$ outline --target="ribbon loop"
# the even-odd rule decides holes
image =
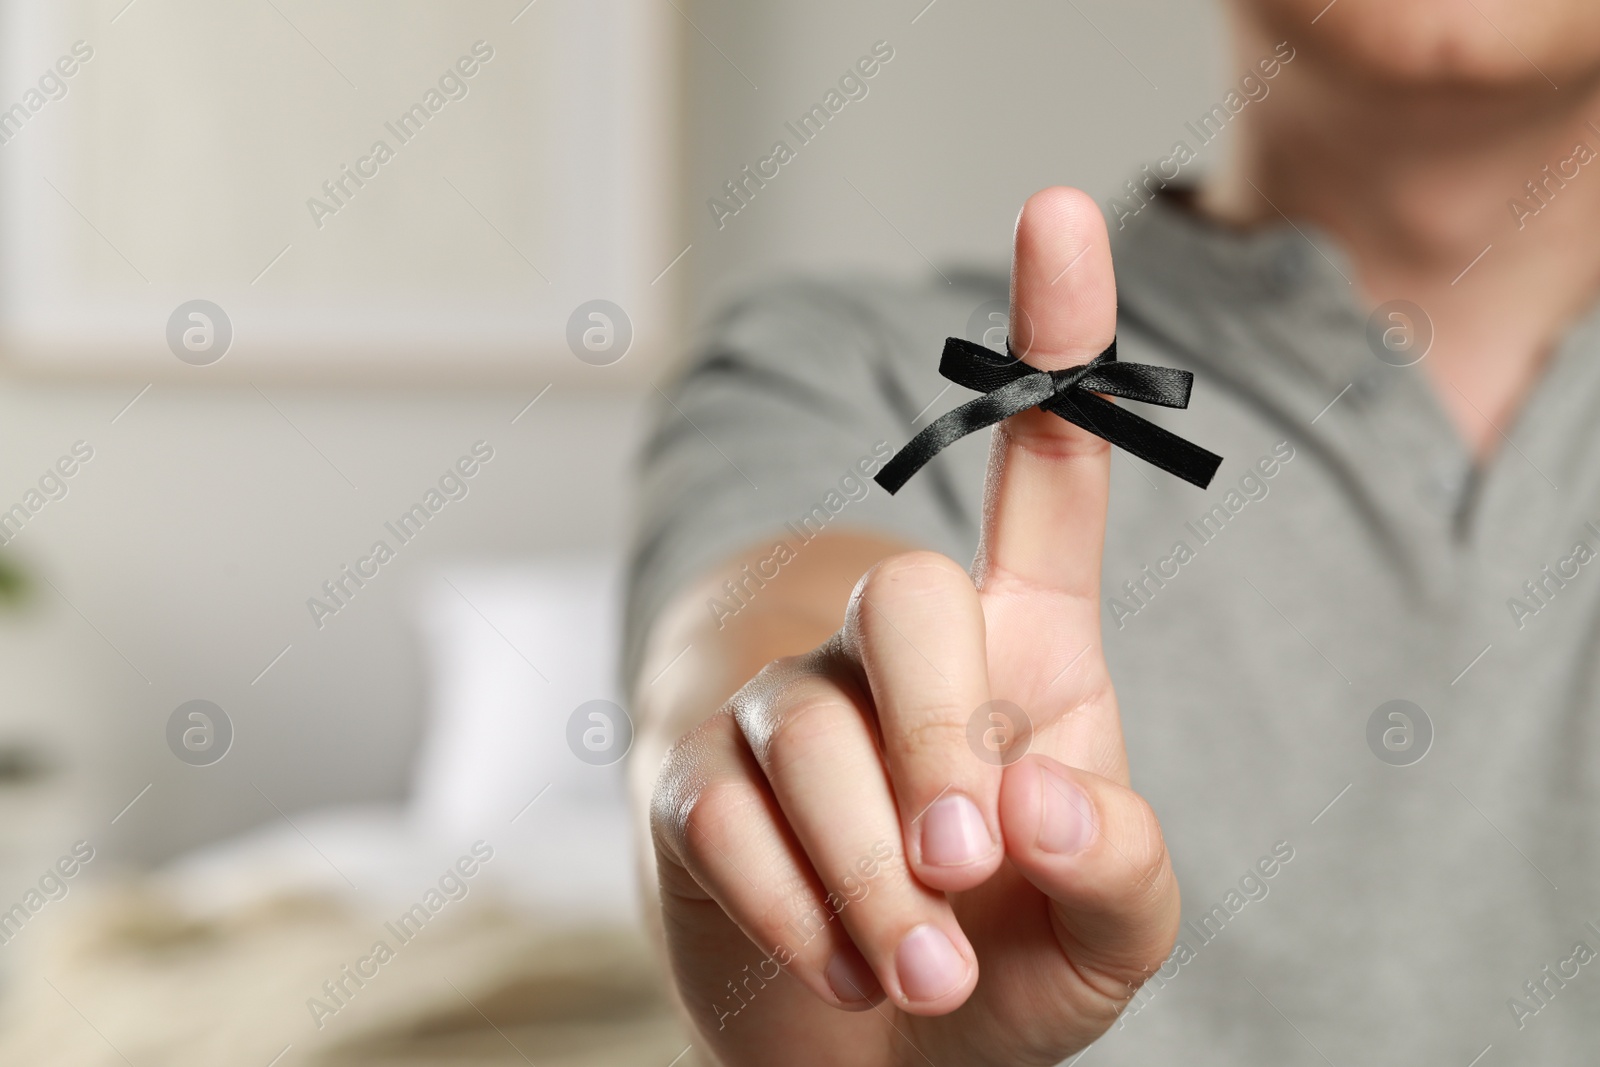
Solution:
[[[1008,350],[1005,357],[962,338],[948,337],[940,362],[940,373],[953,382],[985,394],[950,411],[923,429],[886,464],[873,480],[893,495],[941,450],[965,436],[1036,405],[1201,488],[1208,486],[1222,458],[1108,401],[1101,394],[1181,409],[1188,406],[1194,376],[1188,371],[1117,361],[1116,340],[1086,364],[1048,372],[1028,366]]]

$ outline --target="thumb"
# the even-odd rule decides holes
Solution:
[[[998,426],[992,444],[982,536],[975,571],[981,589],[986,578],[1003,575],[1092,600],[1097,600],[1109,478],[1110,444],[1046,410],[1030,409]],[[1086,193],[1058,186],[1032,195],[1017,220],[1011,286],[1011,332],[1013,352],[1033,368],[1055,370],[1086,363],[1111,343],[1116,331],[1116,294],[1108,236],[1100,210]]]
[[[1007,770],[1003,783],[1000,809],[1009,858],[1024,877],[1053,901],[1060,943],[1076,974],[1109,1000],[1123,1001],[1169,956],[1180,922],[1180,896],[1157,818],[1145,800],[1122,784],[1039,755],[1029,755]]]

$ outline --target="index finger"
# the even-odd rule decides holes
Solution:
[[[1012,417],[995,428],[986,483],[983,529],[974,571],[980,590],[1009,579],[1095,601],[1098,593],[1109,479],[1110,443],[1037,407]],[[1059,186],[1036,193],[1024,204],[1016,226],[1011,292],[1011,323],[1027,322],[1027,348],[1015,354],[1036,369],[1055,370],[1088,362],[1114,340],[1116,325],[1116,295],[1109,243],[1103,218],[1093,200],[1080,191]]]

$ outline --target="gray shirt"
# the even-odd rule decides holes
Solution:
[[[1088,1056],[1089,1064],[1456,1064],[1533,1063],[1592,1062],[1600,1049],[1600,720],[1595,711],[1600,655],[1600,315],[1569,331],[1488,463],[1476,469],[1420,366],[1377,359],[1349,261],[1325,234],[1282,226],[1245,234],[1220,231],[1160,201],[1114,233],[1121,359],[1193,370],[1195,395],[1188,411],[1129,408],[1226,458],[1208,491],[1117,453],[1103,572],[1105,646],[1121,705],[1135,785],[1159,812],[1182,888],[1184,924],[1174,955]],[[672,593],[732,553],[783,542],[803,553],[801,531],[827,523],[882,532],[971,561],[988,435],[975,435],[948,449],[893,499],[856,473],[970,394],[936,374],[945,335],[979,336],[1007,292],[1000,270],[901,286],[866,279],[769,285],[726,309],[674,389],[643,460],[641,513],[630,593],[627,664],[636,668],[642,631]]]

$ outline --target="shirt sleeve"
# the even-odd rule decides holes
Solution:
[[[733,302],[710,323],[674,379],[655,393],[649,415],[652,424],[637,464],[637,513],[629,568],[623,662],[625,682],[636,676],[647,627],[677,591],[735,553],[787,543],[798,556],[806,539],[823,528],[869,531],[968,559],[976,537],[974,471],[981,489],[981,470],[968,455],[939,459],[892,498],[869,477],[929,419],[968,396],[939,377],[936,364],[944,336],[962,333],[972,310],[994,298],[996,278],[978,277],[926,287],[792,281],[765,284]]]

